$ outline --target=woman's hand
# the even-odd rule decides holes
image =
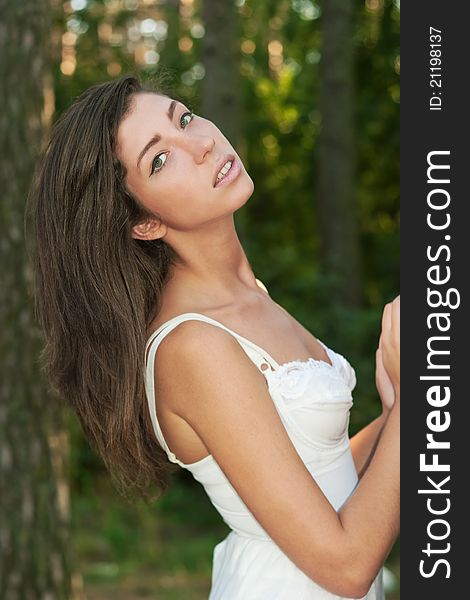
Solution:
[[[391,409],[395,401],[395,392],[393,384],[383,364],[382,351],[380,347],[376,350],[376,364],[375,379],[376,385],[382,404],[382,413],[386,415]]]
[[[379,343],[379,349],[381,353],[383,365],[392,384],[395,393],[395,397],[399,397],[400,391],[400,296],[398,296],[390,303],[386,304],[383,312],[382,321],[382,331]]]

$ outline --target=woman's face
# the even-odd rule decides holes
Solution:
[[[234,149],[221,132],[211,121],[191,113],[185,105],[168,97],[150,93],[138,93],[133,96],[130,113],[122,120],[118,130],[117,145],[119,158],[126,168],[127,172],[125,183],[130,193],[151,213],[159,216],[166,227],[179,231],[187,231],[232,213],[245,203],[253,192],[254,185]],[[214,181],[225,155],[232,155],[239,164],[239,174],[230,181],[228,175],[225,185],[214,186]]]

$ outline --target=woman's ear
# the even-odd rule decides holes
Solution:
[[[148,218],[136,225],[132,229],[132,238],[137,239],[148,241],[163,238],[167,232],[167,226],[159,220],[157,219]]]

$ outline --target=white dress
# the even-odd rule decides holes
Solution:
[[[356,383],[355,371],[347,360],[321,342],[331,362],[313,359],[279,364],[260,347],[211,318],[198,313],[184,313],[164,323],[148,339],[146,350],[150,349],[147,362],[146,389],[151,417],[156,437],[171,461],[190,471],[195,479],[201,483],[213,505],[232,530],[225,539],[215,546],[213,556],[212,583],[209,600],[343,600],[315,583],[287,557],[255,519],[211,455],[193,463],[184,464],[172,453],[165,441],[156,414],[154,391],[154,363],[156,349],[164,337],[180,323],[186,320],[200,320],[222,328],[233,335],[266,378],[271,397],[291,440],[303,462],[334,508],[338,510],[354,490],[358,479],[350,448],[348,433],[349,412],[353,402],[351,393]],[[363,600],[383,600],[382,568]]]

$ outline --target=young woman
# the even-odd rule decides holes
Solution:
[[[54,386],[73,406],[93,447],[99,452],[117,483],[148,498],[153,485],[165,491],[172,462],[190,471],[205,488],[212,503],[233,531],[215,547],[210,600],[322,600],[337,598],[383,599],[381,568],[399,531],[399,435],[400,395],[399,344],[399,297],[385,306],[375,375],[384,408],[381,416],[349,440],[348,425],[356,374],[347,360],[312,335],[271,298],[253,272],[237,236],[232,216],[253,194],[253,182],[234,149],[214,123],[189,111],[186,105],[162,92],[147,91],[134,77],[125,77],[89,89],[61,116],[42,159],[31,199],[35,229],[35,266],[38,307],[46,342],[43,357]]]

